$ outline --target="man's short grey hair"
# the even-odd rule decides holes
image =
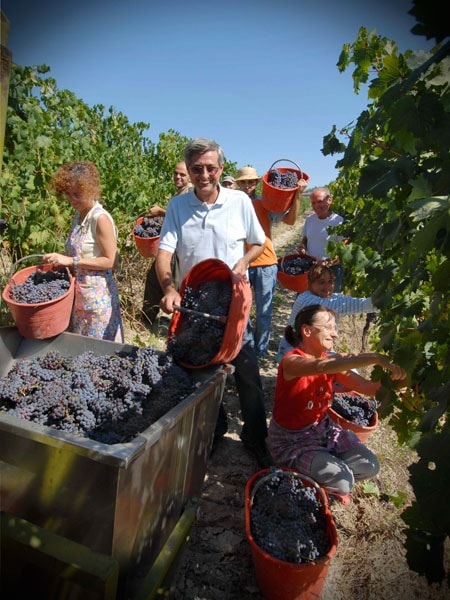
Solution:
[[[192,140],[188,143],[184,151],[184,156],[186,165],[190,166],[193,162],[195,156],[203,154],[209,151],[216,151],[218,155],[218,163],[221,167],[225,162],[223,150],[219,144],[213,140],[200,137]]]

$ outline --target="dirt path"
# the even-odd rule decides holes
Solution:
[[[338,530],[338,549],[331,561],[321,600],[410,600],[414,598],[441,600],[450,598],[449,592],[429,587],[426,581],[408,568],[403,547],[402,521],[399,516],[400,512],[388,498],[399,492],[411,497],[406,468],[414,456],[407,450],[397,446],[394,433],[383,422],[367,443],[378,455],[383,467],[377,482],[381,496],[365,494],[362,484],[358,484],[350,506],[333,505],[332,510]],[[210,460],[199,505],[198,519],[193,527],[169,595],[170,600],[257,600],[263,598],[257,584],[249,543],[245,534],[244,511],[244,491],[246,482],[259,468],[254,458],[245,449],[238,438],[242,423],[232,375],[225,390],[224,400],[228,414],[230,429]],[[265,393],[267,414],[270,418],[276,371],[276,350],[290,311],[296,293],[278,288],[272,338],[269,357],[260,364]],[[347,317],[340,321],[340,348],[361,351],[362,330],[366,317]],[[288,253],[299,232],[280,224],[273,236],[278,256]]]

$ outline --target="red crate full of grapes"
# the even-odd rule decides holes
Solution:
[[[258,585],[264,597],[268,600],[307,600],[320,597],[326,578],[330,562],[337,549],[338,539],[336,527],[324,490],[313,480],[292,469],[272,469],[256,472],[247,482],[245,489],[245,529],[250,546]]]
[[[333,404],[328,410],[329,417],[343,428],[353,430],[362,443],[366,443],[370,435],[377,428],[379,423],[378,414],[376,408],[377,405],[376,400],[372,399],[353,391],[348,392],[335,392],[333,395]]]
[[[49,264],[44,264],[26,267],[14,273],[17,264],[24,260],[36,257],[42,258],[43,255],[30,255],[18,260],[12,267],[9,280],[2,293],[2,298],[7,305],[12,315],[18,330],[23,337],[31,339],[46,339],[58,335],[67,329],[69,324],[74,300],[75,279],[67,269],[58,269]]]
[[[165,575],[173,572],[196,516],[224,387],[232,368],[226,365],[188,374],[195,391],[185,396],[185,377],[171,367],[166,354],[150,347],[142,348],[65,332],[49,340],[24,339],[15,327],[0,327],[0,378],[18,407],[25,407],[22,382],[35,398],[28,413],[13,409],[5,394],[0,411],[0,495],[2,502],[2,526],[6,521],[10,528],[2,528],[2,567],[2,588],[7,590],[3,598],[28,597],[31,583],[36,598],[63,597],[54,590],[64,590],[64,597],[81,600],[106,597],[116,599],[152,597],[151,590],[161,587],[161,556]],[[119,566],[117,592],[112,576],[112,560]],[[94,415],[102,420],[102,426],[94,431],[89,422]],[[53,561],[51,553],[55,547],[65,551]],[[76,389],[65,395],[64,388],[76,380]],[[60,536],[57,547],[49,536]],[[97,393],[91,393],[106,384],[107,388]],[[56,376],[60,371],[61,393]],[[30,375],[30,362],[37,378]],[[73,427],[72,416],[81,427]],[[33,528],[28,541],[27,526]],[[114,412],[120,423],[110,418]],[[53,415],[44,423],[41,417]],[[114,369],[116,379],[109,379]],[[40,544],[29,544],[32,538]]]
[[[235,274],[224,262],[218,259],[207,259],[198,263],[187,274],[180,285],[181,307],[173,315],[168,332],[168,346],[179,364],[185,367],[199,369],[210,365],[228,363],[236,357],[240,349],[250,313],[252,298],[250,284],[240,275]]]
[[[307,290],[308,286],[308,271],[314,262],[313,258],[305,255],[291,254],[278,259],[278,265],[279,269],[277,275],[278,281],[284,288],[301,293]]]
[[[262,176],[262,203],[265,209],[272,212],[283,213],[288,211],[292,203],[299,188],[298,182],[300,179],[309,180],[309,176],[300,169],[299,165],[288,159],[279,159],[273,163],[269,170]],[[280,167],[274,168],[275,164],[282,161],[289,162],[293,164],[297,168]]]
[[[149,258],[156,257],[157,254],[161,228],[163,221],[163,217],[155,217],[139,216],[136,221],[133,228],[133,235],[136,246],[140,254],[145,258]]]

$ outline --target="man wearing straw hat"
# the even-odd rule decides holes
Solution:
[[[301,196],[307,185],[307,181],[300,179],[298,183],[299,187],[289,210],[284,213],[277,213],[269,211],[263,206],[261,199],[256,193],[258,183],[260,179],[255,168],[248,166],[240,168],[236,180],[239,189],[245,192],[251,199],[257,215],[266,236],[266,243],[263,253],[250,264],[249,271],[249,279],[254,291],[255,307],[256,311],[253,329],[255,347],[258,357],[265,357],[268,352],[272,317],[274,292],[277,280],[278,264],[277,257],[273,246],[271,229],[274,222],[283,222],[289,225],[294,225],[298,216]]]

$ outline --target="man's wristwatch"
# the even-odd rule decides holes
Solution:
[[[74,271],[76,271],[78,266],[78,264],[80,260],[80,258],[78,257],[73,257],[73,267]]]

